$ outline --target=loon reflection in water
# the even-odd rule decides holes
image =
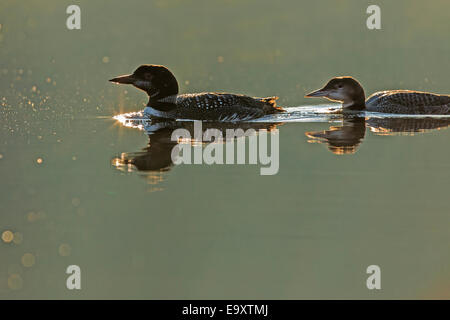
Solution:
[[[363,117],[355,115],[339,114],[320,115],[320,121],[333,122],[342,121],[342,125],[333,125],[328,130],[318,131],[310,131],[305,133],[311,143],[324,143],[328,145],[329,150],[335,154],[351,154],[355,153],[365,137],[367,127],[374,135],[412,135],[440,129],[450,126],[450,118],[446,117],[393,117]],[[120,157],[114,158],[112,162],[113,166],[122,171],[135,171],[146,172],[148,177],[152,179],[152,183],[161,181],[165,172],[171,170],[174,165],[170,154],[179,141],[171,141],[173,130],[180,128],[187,129],[190,133],[191,137],[195,137],[194,122],[186,122],[140,118],[128,118],[129,114],[116,117],[124,126],[138,128],[145,131],[149,138],[149,143],[142,151],[122,153]],[[219,129],[225,138],[217,143],[229,143],[226,139],[226,129],[241,129],[245,131],[249,129],[270,131],[285,123],[261,122],[235,123],[213,122],[202,122],[202,134],[209,129]],[[181,142],[193,145],[200,144],[197,139]]]
[[[330,151],[335,154],[351,154],[355,153],[365,137],[366,127],[372,132],[377,135],[393,136],[394,135],[413,135],[417,133],[423,133],[435,130],[439,130],[450,126],[450,118],[371,118],[343,116],[341,126],[331,126],[328,130],[309,132],[304,133],[309,138],[308,142],[315,143],[326,143]]]
[[[336,154],[354,154],[365,136],[365,118],[361,117],[355,117],[353,118],[343,119],[343,126],[332,126],[327,130],[319,131],[305,132],[305,135],[309,138],[308,142],[313,143],[327,143],[330,151]]]
[[[180,142],[172,140],[172,133],[177,129],[185,129],[189,132],[192,139],[188,141],[184,140],[179,143],[187,143],[193,145],[211,143],[210,141],[200,141],[195,138],[196,134],[194,124],[194,122],[181,121],[172,121],[141,119],[123,119],[120,120],[124,126],[143,129],[149,137],[149,143],[142,151],[122,153],[120,157],[112,159],[112,165],[122,171],[136,171],[145,172],[149,174],[152,181],[162,181],[164,172],[171,170],[174,165],[172,158],[172,149]],[[222,143],[226,144],[238,139],[243,138],[243,136],[234,137],[231,139],[227,138],[226,129],[242,129],[245,137],[251,134],[257,135],[259,130],[265,130],[269,132],[275,129],[283,123],[242,123],[238,124],[221,122],[202,122],[202,137],[208,129],[216,129],[221,132],[223,139],[218,141],[216,139],[213,143]],[[254,129],[254,131],[246,131],[249,129]]]

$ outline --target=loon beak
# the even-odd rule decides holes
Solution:
[[[132,84],[134,83],[136,79],[132,76],[134,75],[123,75],[109,80],[109,81],[120,84]]]
[[[325,97],[329,94],[329,90],[324,89],[320,89],[315,91],[314,91],[304,96],[308,98],[311,97]]]

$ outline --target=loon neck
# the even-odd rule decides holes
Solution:
[[[347,103],[343,102],[342,107],[346,110],[361,111],[366,109],[365,101],[364,98],[362,100],[352,101]]]
[[[354,88],[348,96],[344,100],[342,105],[344,109],[356,111],[361,111],[366,109],[365,98],[365,94],[363,89],[361,86],[357,86],[359,87]]]
[[[154,94],[149,96],[149,101],[147,105],[148,106],[160,111],[170,111],[175,109],[176,107],[177,94],[162,97],[158,94]]]

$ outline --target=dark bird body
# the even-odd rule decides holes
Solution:
[[[178,84],[174,76],[168,69],[163,66],[153,65],[142,65],[133,74],[119,77],[109,80],[113,82],[125,84],[131,84],[140,89],[146,91],[149,96],[149,101],[144,111],[146,115],[157,118],[203,120],[232,122],[256,119],[268,114],[283,112],[282,108],[276,106],[277,97],[259,98],[235,94],[210,92],[186,94],[178,94]]]
[[[343,110],[347,110],[360,111],[365,110],[375,112],[398,114],[450,115],[450,96],[418,91],[406,90],[392,90],[377,92],[373,94],[366,100],[363,88],[356,80],[351,77],[337,77],[330,80],[323,88],[306,95],[306,97],[324,97],[330,100],[342,102]]]
[[[366,102],[366,109],[370,111],[387,113],[408,114],[450,114],[450,95],[442,95],[424,92],[407,90],[391,90],[389,91],[384,91],[375,93],[368,98]]]
[[[152,106],[147,106],[144,112],[152,116],[175,119],[211,120],[212,121],[238,121],[255,119],[271,113],[279,112],[280,109],[276,108],[276,97],[264,98],[255,98],[243,95],[224,93],[207,92],[205,93],[183,94],[174,97],[176,108],[166,111],[152,110]]]

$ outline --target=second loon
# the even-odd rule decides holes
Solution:
[[[135,70],[133,74],[121,76],[110,80],[112,82],[123,84],[130,84],[146,92],[149,97],[149,101],[144,111],[146,115],[159,118],[199,120],[222,121],[232,121],[230,122],[249,120],[259,118],[268,114],[283,112],[282,108],[276,106],[276,101],[278,97],[256,98],[243,95],[210,92],[189,94],[178,94],[179,90],[177,81],[175,77],[166,67],[159,65],[142,65]]]
[[[399,114],[419,114],[450,115],[450,95],[443,95],[425,92],[406,90],[392,90],[377,92],[373,94],[366,100],[364,90],[358,81],[351,77],[345,76],[332,78],[323,88],[307,94],[305,97],[324,97],[333,101],[338,101],[342,103],[343,111],[349,110],[358,111],[366,110],[376,112]]]

